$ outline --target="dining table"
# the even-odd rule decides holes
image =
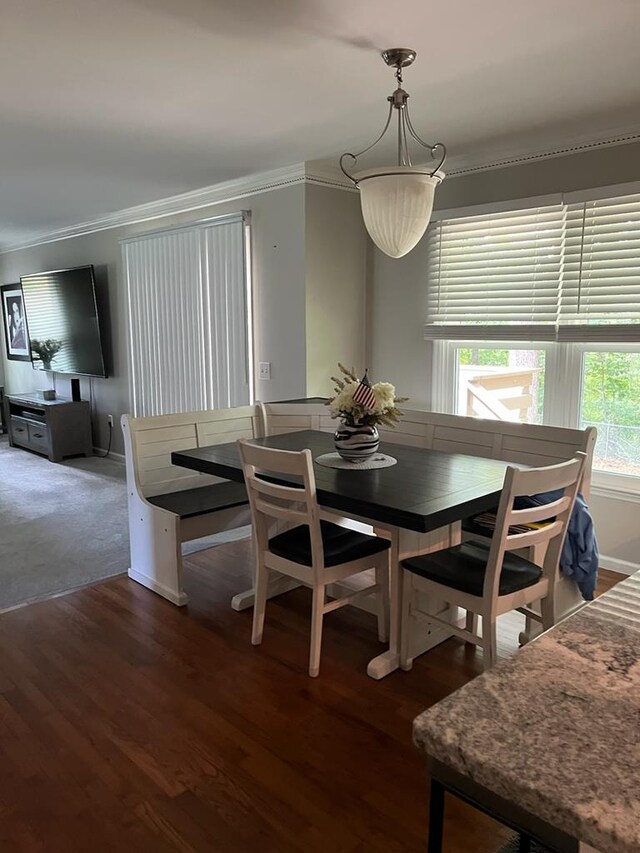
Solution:
[[[301,430],[252,439],[257,444],[280,450],[298,451],[310,449],[314,462],[317,497],[321,509],[332,515],[371,526],[376,533],[390,539],[390,615],[389,648],[369,661],[367,672],[372,678],[381,679],[398,668],[401,612],[401,561],[410,556],[427,553],[457,544],[461,538],[461,520],[496,507],[509,463],[494,459],[439,451],[382,441],[379,451],[397,461],[389,467],[365,470],[355,463],[347,469],[327,467],[317,462],[317,458],[335,450],[332,433],[313,430]],[[195,471],[239,482],[244,480],[237,442],[172,452],[171,459],[173,464]],[[435,627],[415,637],[414,650],[419,654],[451,636],[445,628]],[[450,608],[445,602],[426,602],[420,606],[440,618]],[[291,483],[295,478],[273,474],[274,482]],[[252,591],[241,597],[246,606],[252,602]]]

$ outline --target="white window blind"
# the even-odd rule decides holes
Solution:
[[[561,283],[558,339],[563,340],[576,340],[631,341],[640,339],[640,256],[640,194],[592,201],[568,205],[563,276]]]
[[[434,339],[640,341],[640,195],[612,199],[548,206],[435,221],[427,231],[427,323],[424,336]]]
[[[131,393],[131,408],[136,417],[242,405],[250,402],[247,268],[246,263],[246,226],[242,214],[183,228],[150,234],[122,242],[123,260],[128,290]]]
[[[519,326],[517,337],[530,340],[554,338],[555,332],[558,281],[561,273],[564,227],[564,207],[557,205],[435,222],[428,231],[428,322],[437,326],[427,328],[430,337],[468,337],[468,331],[460,326],[482,326],[476,334],[493,339],[512,338],[516,331],[506,327]]]

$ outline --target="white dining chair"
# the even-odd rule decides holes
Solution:
[[[411,641],[419,616],[447,626],[450,632],[483,648],[485,670],[494,665],[497,657],[496,625],[498,616],[515,609],[536,621],[541,621],[545,631],[556,623],[554,593],[565,536],[578,491],[586,458],[580,451],[569,461],[546,467],[522,470],[512,467],[507,469],[496,518],[495,530],[489,543],[472,540],[429,554],[405,559],[402,563],[402,601],[400,663],[404,670],[412,667]],[[421,612],[417,600],[417,592],[467,610],[465,629]],[[543,505],[520,509],[513,509],[514,498],[562,490],[561,497]],[[531,547],[531,553],[541,553],[541,543],[547,544],[540,565],[512,552]],[[530,605],[540,600],[541,615],[531,610]],[[478,616],[482,617],[482,633],[478,635]]]
[[[377,595],[378,636],[381,642],[388,640],[389,606],[389,540],[369,535],[320,519],[312,457],[309,449],[298,452],[270,449],[240,438],[238,443],[252,516],[256,565],[252,644],[257,645],[262,642],[269,575],[273,571],[289,576],[310,587],[313,591],[309,675],[316,677],[319,672],[323,619],[325,614],[369,595]],[[370,569],[375,569],[375,583],[342,597],[327,601],[327,588],[338,581]],[[292,525],[289,529],[270,537],[269,529],[275,520]],[[282,476],[293,481],[289,485],[282,484]],[[280,483],[273,482],[274,477],[280,479]]]

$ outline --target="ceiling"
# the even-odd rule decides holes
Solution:
[[[640,131],[640,0],[451,0],[435,3],[413,0],[394,5],[380,0],[43,0],[3,0],[0,51],[0,244],[8,245],[51,230],[136,205],[244,175],[308,160],[334,160],[341,152],[368,145],[381,129],[394,79],[377,54],[381,48],[400,45],[417,49],[417,62],[404,73],[415,128],[428,141],[445,141],[455,163],[480,163]]]

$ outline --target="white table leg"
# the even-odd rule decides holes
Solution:
[[[424,534],[399,528],[375,529],[379,534],[388,536],[391,540],[390,559],[390,634],[389,649],[371,660],[367,668],[368,675],[375,679],[380,679],[399,668],[399,650],[401,621],[400,562],[410,556],[428,553],[458,544],[460,540],[460,523],[455,523]],[[430,631],[420,631],[419,623],[416,636],[412,638],[413,657],[420,654],[452,636],[446,628],[438,627]],[[451,609],[447,605],[437,602],[432,612],[440,618],[446,618]]]
[[[301,586],[300,582],[296,580],[282,575],[270,578],[267,594],[268,599],[277,596]],[[233,596],[231,603],[232,608],[236,611],[241,611],[253,607],[254,603],[254,590],[253,587]],[[272,575],[276,574],[272,572]]]
[[[299,581],[276,572],[271,572],[267,593],[267,600],[302,586]],[[252,552],[254,557],[253,583],[251,588],[237,594],[232,598],[231,605],[232,609],[238,612],[253,607],[255,599],[254,593],[256,570],[255,564],[256,544],[255,536],[252,528]],[[273,536],[291,526],[290,524],[283,524],[278,521],[274,521],[269,530],[269,536]]]
[[[390,571],[389,575],[390,591],[390,616],[389,649],[370,661],[367,668],[367,674],[371,677],[378,680],[384,677],[398,668],[399,662],[400,620],[401,607],[400,584],[400,536],[401,532],[399,528],[392,528],[385,531],[390,537],[391,542],[390,553]]]

